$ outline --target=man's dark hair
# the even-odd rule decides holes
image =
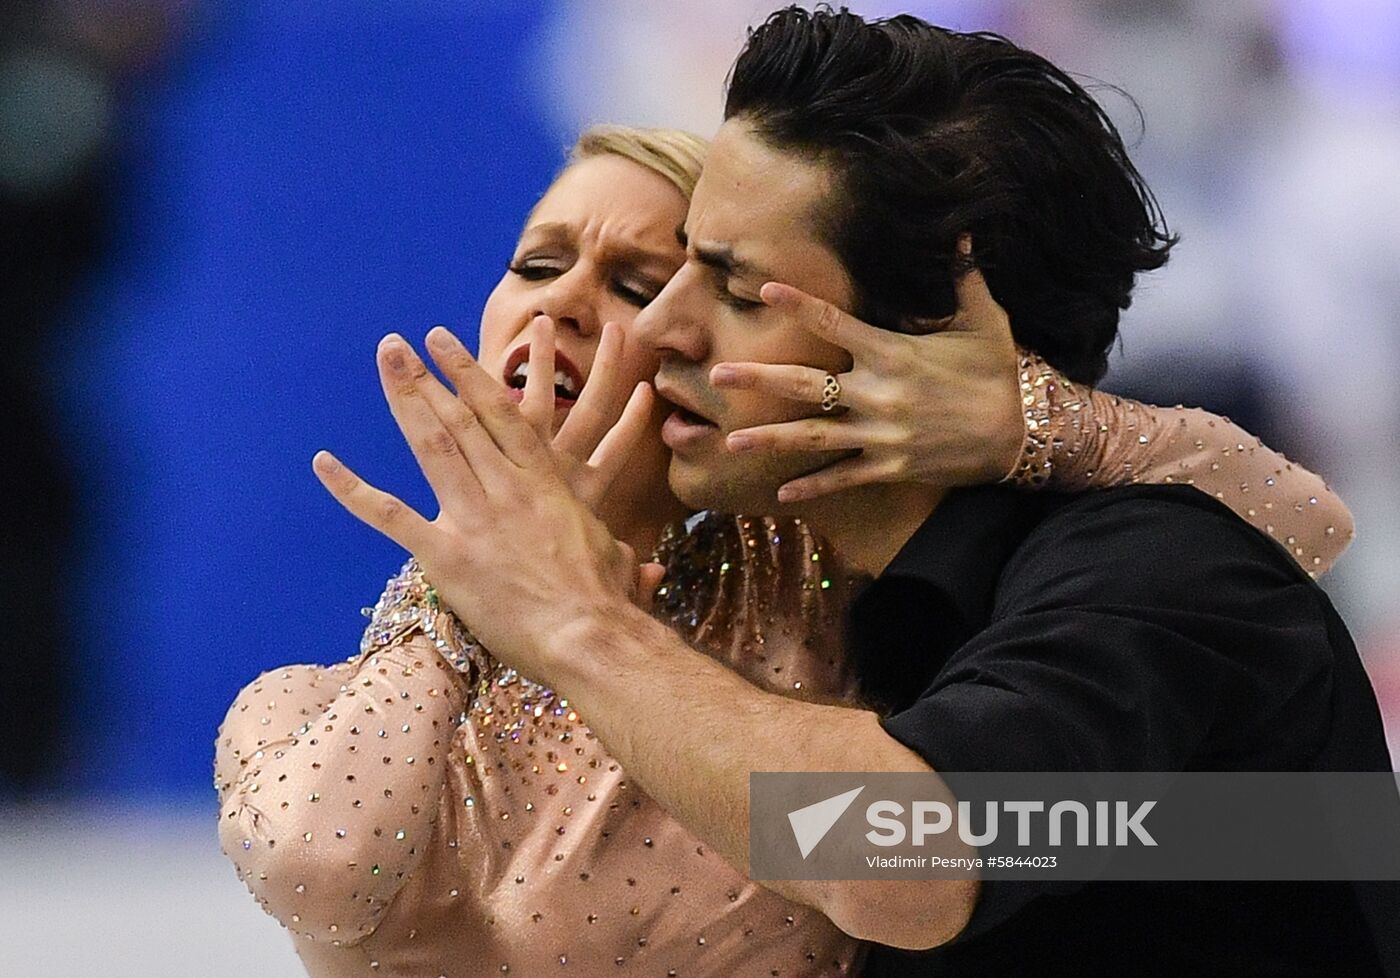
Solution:
[[[1101,377],[1137,272],[1159,268],[1175,241],[1109,117],[1084,88],[1047,60],[995,34],[951,32],[907,15],[869,22],[850,12],[822,6],[813,13],[794,6],[775,13],[751,32],[729,78],[725,119],[742,117],[769,146],[832,165],[841,192],[819,216],[820,230],[855,282],[857,315],[882,328],[908,330],[910,319],[947,317],[956,306],[952,283],[967,266],[956,250],[960,234],[971,233],[974,264],[982,270],[993,296],[1008,311],[1015,337],[1075,380],[1093,382]]]

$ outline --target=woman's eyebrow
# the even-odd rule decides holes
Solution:
[[[667,278],[673,273],[677,264],[676,256],[665,251],[615,239],[601,242],[598,248],[599,254],[609,262],[623,262],[639,267],[653,268]],[[552,221],[529,225],[522,231],[521,240],[538,237],[550,241],[573,241],[574,229],[569,223]]]
[[[549,238],[565,238],[569,236],[570,230],[569,225],[563,222],[545,222],[534,224],[526,224],[521,233],[522,238],[528,235],[537,235]]]

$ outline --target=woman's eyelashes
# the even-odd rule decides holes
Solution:
[[[523,259],[512,262],[505,267],[525,280],[532,281],[557,276],[568,270],[566,265],[555,262],[544,262],[538,259]]]
[[[508,271],[529,281],[540,280],[560,274],[567,269],[559,265],[542,263],[531,260],[529,261],[513,261],[508,264]]]
[[[610,290],[622,300],[639,308],[646,307],[659,293],[661,286],[654,283],[635,280],[624,277],[616,277],[609,284]],[[528,281],[542,281],[559,276],[569,271],[570,266],[557,263],[548,263],[535,260],[512,261],[507,267],[510,272]]]

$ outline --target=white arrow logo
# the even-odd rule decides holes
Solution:
[[[802,856],[804,860],[838,820],[865,786],[861,786],[789,813],[788,817]]]

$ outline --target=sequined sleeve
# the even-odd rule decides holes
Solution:
[[[1326,572],[1354,538],[1353,518],[1341,498],[1314,473],[1292,462],[1231,421],[1198,408],[1159,407],[1108,394],[1070,381],[1035,355],[1022,352],[1020,381],[1027,434],[1022,456],[1010,479],[1024,485],[1073,490],[1141,483],[1183,483],[1215,496],[1248,522],[1273,537],[1314,577]]]
[[[397,628],[382,615],[371,623],[362,653],[335,666],[293,665],[265,672],[241,692],[227,713],[216,740],[215,785],[220,801],[219,834],[222,848],[260,904],[292,932],[312,940],[351,945],[367,936],[421,858],[439,813],[439,800],[452,736],[463,715],[469,691],[468,679],[450,665],[422,628]],[[415,574],[412,563],[390,583],[388,594]]]

